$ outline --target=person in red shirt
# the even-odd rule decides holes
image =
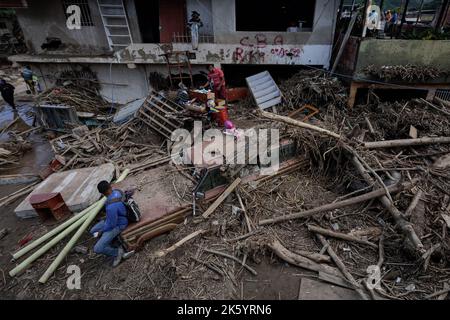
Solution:
[[[209,65],[208,66],[208,83],[203,86],[204,88],[209,86],[213,91],[215,93],[215,97],[219,99],[226,99],[226,93],[225,80],[223,71],[219,68],[213,67],[215,66],[211,64]]]

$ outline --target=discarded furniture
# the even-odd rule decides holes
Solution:
[[[114,175],[115,169],[113,164],[109,163],[96,167],[77,169],[54,173],[42,182],[16,207],[14,211],[17,217],[22,218],[29,218],[36,217],[37,213],[30,203],[30,198],[34,195],[48,193],[60,193],[65,201],[71,212],[78,212],[88,207],[99,199],[100,195],[97,190],[97,184],[103,180],[111,181]]]
[[[282,94],[272,77],[268,71],[265,71],[246,78],[247,84],[258,107],[262,110],[266,109],[270,107],[274,107],[282,101]]]
[[[65,159],[64,157],[59,155],[55,155],[55,158],[50,162],[48,166],[43,169],[39,172],[39,175],[42,180],[44,180],[49,176],[60,169],[66,164]]]
[[[40,120],[45,128],[52,130],[66,132],[71,131],[67,124],[81,124],[77,115],[75,108],[70,106],[64,105],[56,105],[42,104],[37,106],[36,105],[36,109]]]
[[[348,100],[348,107],[351,108],[354,106],[358,89],[375,89],[392,90],[394,94],[396,90],[409,90],[414,89],[426,91],[426,100],[432,101],[436,94],[440,95],[450,89],[450,84],[442,83],[402,83],[391,83],[387,82],[385,83],[377,82],[379,83],[356,81],[352,81],[350,85],[350,92]]]
[[[31,196],[29,200],[30,203],[37,213],[43,222],[50,219],[60,220],[67,216],[71,213],[63,199],[60,193],[54,193],[36,194]]]
[[[170,100],[155,92],[152,92],[138,111],[137,116],[147,125],[165,138],[169,139],[173,131],[183,126],[183,123],[168,116],[185,110],[183,107]]]

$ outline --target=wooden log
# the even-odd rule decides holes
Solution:
[[[267,245],[279,258],[293,265],[309,270],[317,272],[322,272],[330,274],[338,277],[342,277],[341,272],[335,268],[328,266],[323,264],[317,263],[305,257],[292,252],[283,246],[279,240],[274,240]]]
[[[354,278],[347,269],[344,264],[331,247],[328,242],[322,235],[318,234],[316,234],[317,237],[322,244],[323,246],[327,246],[327,251],[328,253],[339,269],[344,275],[348,281],[352,284],[356,292],[360,295],[363,300],[369,300],[369,298],[360,285]]]
[[[277,115],[269,112],[263,111],[259,111],[262,116],[269,119],[278,121],[283,122],[288,124],[315,131],[328,135],[335,138],[339,139],[343,138],[340,135],[326,129],[321,128],[317,126],[306,123],[293,119],[289,117]]]
[[[423,245],[420,239],[417,235],[412,225],[403,218],[403,214],[398,210],[390,199],[386,196],[381,196],[380,201],[384,207],[388,210],[395,221],[397,225],[402,232],[410,241],[417,251],[422,254],[424,253]],[[379,185],[367,172],[357,157],[353,155],[351,159],[356,169],[360,174],[366,182],[367,184],[372,185]]]
[[[309,259],[318,263],[329,263],[331,262],[331,258],[329,256],[314,252],[312,252],[301,250],[297,250],[293,253],[296,253]]]
[[[322,228],[312,225],[308,225],[308,230],[312,232],[331,237],[344,240],[347,241],[355,242],[363,244],[370,246],[374,248],[378,248],[379,247],[375,244],[366,240],[361,239],[357,237],[342,233]]]
[[[369,149],[384,148],[390,148],[408,146],[426,145],[431,144],[445,144],[450,143],[450,137],[422,137],[424,138],[410,139],[405,139],[389,140],[383,141],[365,142],[363,146]]]
[[[382,188],[378,189],[359,196],[354,197],[341,201],[320,206],[303,212],[290,214],[274,218],[262,220],[259,223],[259,225],[264,225],[268,224],[277,223],[284,221],[301,218],[305,218],[321,212],[329,211],[340,208],[359,203],[382,196],[387,192]],[[414,185],[411,183],[403,183],[394,185],[388,187],[389,192],[393,193],[401,191],[410,188]]]
[[[234,191],[234,189],[238,186],[241,181],[241,179],[240,178],[236,178],[227,188],[214,202],[202,215],[203,218],[206,218],[215,211],[215,210],[227,197],[230,193]]]

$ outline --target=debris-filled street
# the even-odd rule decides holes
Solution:
[[[25,247],[56,227],[60,222],[42,223],[36,220],[15,220],[13,209],[38,183],[29,172],[14,175],[16,179],[23,179],[21,191],[3,196],[2,283],[2,292],[7,297],[40,299],[113,298],[138,299],[247,299],[270,298],[296,299],[303,279],[310,279],[356,290],[357,294],[348,293],[350,298],[401,299],[419,299],[431,296],[445,288],[448,278],[450,199],[448,192],[450,119],[436,109],[444,108],[419,99],[383,103],[373,93],[367,103],[350,110],[340,107],[345,98],[345,89],[338,80],[318,71],[303,71],[280,84],[286,99],[275,114],[249,107],[246,99],[234,103],[229,111],[230,117],[242,126],[256,119],[260,127],[279,128],[282,136],[293,141],[296,147],[294,158],[299,159],[279,171],[276,175],[239,184],[203,219],[210,203],[196,205],[196,215],[192,216],[192,190],[198,181],[192,169],[171,164],[166,146],[135,117],[120,125],[112,125],[90,129],[86,126],[74,128],[71,133],[52,137],[40,128],[33,132],[6,123],[4,131],[14,142],[29,145],[23,152],[35,147],[29,135],[40,135],[46,139],[47,151],[64,159],[55,172],[90,168],[110,162],[116,179],[126,168],[131,170],[123,188],[137,188],[136,199],[142,210],[162,211],[155,221],[171,211],[181,210],[183,216],[172,231],[148,241],[132,256],[115,269],[91,250],[95,241],[86,231],[80,238],[44,286],[38,280],[65,245],[65,241],[58,242],[16,277],[8,277],[8,271],[21,263],[21,259],[11,263],[9,254]],[[293,106],[304,100],[313,102],[319,112],[306,123],[287,116]],[[66,289],[67,265],[81,265],[84,290],[74,293]],[[363,286],[370,266],[379,266],[381,274],[381,286],[369,291]],[[286,291],[283,282],[275,284],[278,274],[289,284]],[[34,171],[45,166],[45,162],[35,163]],[[248,108],[245,117],[240,116],[242,107]],[[147,132],[145,140],[135,132]],[[11,175],[3,175],[2,180],[13,179]]]
[[[26,7],[15,7],[14,16],[22,26],[28,51],[9,52],[0,61],[0,243],[0,299],[15,300],[448,300],[450,296],[450,90],[449,41],[406,38],[410,28],[433,30],[445,37],[448,27],[448,0],[438,5],[431,22],[406,23],[412,13],[405,2],[401,19],[370,1],[360,1],[360,7],[341,0],[333,8],[323,5],[330,37],[319,41],[315,27],[322,15],[314,14],[314,4],[308,4],[301,16],[291,15],[292,23],[272,26],[280,35],[266,34],[258,23],[239,20],[231,33],[207,22],[227,9],[214,5],[211,12],[188,1],[187,35],[162,18],[158,28],[138,22],[127,16],[150,7],[130,1],[125,11],[123,1],[98,1],[91,18],[88,1],[74,6],[84,5],[80,28],[101,23],[107,39],[101,48],[86,38],[78,43],[60,33],[47,32],[42,44],[28,34],[34,23],[30,10],[37,2],[29,0]],[[398,43],[396,54],[379,55],[385,42]],[[250,8],[240,2],[235,10],[248,15]],[[278,5],[264,1],[278,20]],[[429,46],[429,56],[410,53]],[[288,0],[289,10],[300,11],[300,5]],[[302,43],[301,32],[308,33],[313,41]],[[236,41],[247,29],[256,32]],[[419,45],[410,45],[411,41],[426,41]],[[376,10],[383,19],[374,18]]]

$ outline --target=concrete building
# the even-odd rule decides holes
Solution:
[[[330,62],[338,0],[276,1],[262,0],[67,0],[17,0],[16,14],[30,52],[29,54],[12,56],[10,60],[22,64],[30,64],[40,77],[42,88],[48,88],[52,86],[59,71],[88,65],[96,74],[101,85],[101,93],[108,99],[123,103],[145,96],[151,87],[148,78],[150,73],[157,71],[167,75],[164,53],[172,51],[189,51],[193,72],[197,72],[207,64],[221,65],[226,70],[226,66],[285,65],[308,65],[327,68]],[[198,11],[203,24],[199,31],[199,46],[194,50],[187,24],[193,11]],[[74,24],[72,5],[80,7],[80,28],[68,28]]]

